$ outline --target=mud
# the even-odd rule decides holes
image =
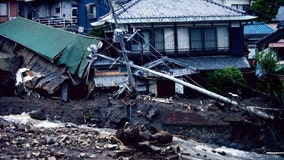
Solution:
[[[0,115],[20,114],[24,112],[33,112],[36,116],[33,118],[42,119],[46,119],[53,121],[70,122],[76,124],[86,124],[91,127],[121,129],[127,121],[133,126],[145,126],[157,130],[163,130],[182,138],[187,139],[191,139],[212,144],[234,148],[247,151],[252,151],[263,154],[269,151],[284,151],[284,129],[282,121],[278,119],[274,121],[263,119],[239,109],[226,106],[220,107],[215,100],[204,98],[181,98],[177,97],[171,100],[175,103],[165,103],[143,98],[126,98],[114,99],[111,93],[97,93],[91,98],[87,99],[71,100],[64,102],[55,97],[47,98],[37,98],[27,95],[20,97],[8,96],[0,97]],[[263,102],[262,99],[257,97],[244,100],[248,104],[260,106]]]

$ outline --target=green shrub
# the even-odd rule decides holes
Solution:
[[[102,37],[103,39],[104,35],[104,29],[102,28],[93,28],[92,30],[91,28],[90,35],[97,37]]]
[[[241,94],[242,91],[244,86],[245,86],[245,80],[242,72],[238,69],[234,67],[229,67],[227,68],[219,69],[214,72],[215,73],[210,73],[208,79],[209,86],[208,87],[211,91],[222,94],[226,94],[229,92],[235,93],[237,94]]]

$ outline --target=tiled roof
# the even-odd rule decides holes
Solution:
[[[247,35],[263,35],[272,34],[270,33],[274,32],[274,30],[266,24],[262,22],[254,22],[256,23],[245,25],[244,28],[244,34]]]
[[[247,15],[243,12],[218,3],[214,2],[210,0],[132,0],[124,6],[117,10],[116,11],[116,18],[118,23],[144,23],[167,22],[194,22],[198,21],[202,22],[207,21],[213,21],[244,20],[251,20],[257,17]],[[113,23],[114,21],[110,14],[102,19]]]
[[[172,59],[186,65],[187,66],[181,67],[173,67],[173,65],[169,65],[168,64],[167,69],[160,68],[157,66],[162,64],[159,64],[149,68],[157,71],[165,73],[174,77],[179,77],[187,75],[192,75],[197,73],[200,71],[207,71],[225,68],[230,67],[235,67],[241,69],[251,68],[250,67],[249,63],[245,57],[224,56],[208,56],[206,57],[202,57],[172,58]],[[148,71],[147,73],[142,71],[138,71],[134,72],[135,75],[139,75],[144,74],[144,76],[149,76],[149,75]],[[143,65],[145,66],[144,67],[148,68],[150,67],[146,67],[156,62],[156,61]]]
[[[241,69],[250,68],[250,67],[249,63],[245,57],[224,56],[223,56],[210,56],[206,57],[197,57],[179,58],[175,58],[175,59],[187,64],[191,67],[196,68],[198,71],[213,70],[229,67],[235,67]]]

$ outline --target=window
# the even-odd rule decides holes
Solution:
[[[202,37],[202,29],[200,28],[192,28],[190,34],[191,32],[190,36],[191,42],[191,50],[195,51],[199,51],[203,49],[202,40],[203,40]]]
[[[96,17],[96,8],[95,4],[87,4],[86,6],[88,19],[95,19]]]
[[[150,41],[149,43],[150,39],[150,35],[149,32],[142,32],[143,38],[142,43],[143,41],[143,50],[148,51],[150,50]]]
[[[142,44],[143,40],[140,36],[139,34],[135,34],[132,38],[132,43],[131,47],[132,51],[137,51],[135,52],[140,51],[138,52],[142,51]]]
[[[217,44],[218,50],[229,50],[229,34],[228,27],[218,27],[217,30]]]
[[[250,7],[249,5],[241,4],[232,4],[231,7],[242,11],[248,11]]]
[[[60,7],[56,7],[55,9],[55,13],[58,14],[60,13]]]
[[[144,31],[137,33],[133,38],[131,47],[132,51],[150,51],[150,33],[147,31]]]
[[[216,32],[215,28],[204,28],[204,49],[207,50],[216,50]]]
[[[189,51],[190,47],[189,42],[189,29],[187,28],[178,28],[177,30],[178,46],[178,50],[181,51]]]
[[[8,16],[8,3],[0,3],[0,16]]]
[[[174,29],[175,28],[156,29],[153,34],[153,40],[150,32],[144,30],[141,34],[143,38],[138,39],[139,45],[139,52],[143,46],[143,51],[149,51],[151,47],[150,48],[149,42],[154,46],[156,51],[161,52],[174,52],[176,48],[180,52],[187,52],[194,51],[192,52],[209,51],[229,51],[229,30],[228,26],[219,26],[211,27],[213,26],[208,27],[206,26],[197,28],[191,27],[187,27],[183,26],[177,28],[176,33]],[[138,43],[133,43],[132,50],[138,47]]]
[[[174,29],[172,28],[168,28],[164,29],[164,39],[165,47],[165,51],[174,51],[175,44],[174,43]]]
[[[71,5],[72,11],[72,16],[78,16],[78,5],[77,4],[73,4]]]
[[[155,43],[155,48],[159,51],[164,51],[164,34],[162,29],[160,30],[155,30],[155,38],[154,43],[155,41],[154,45]]]

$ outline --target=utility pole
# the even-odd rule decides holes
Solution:
[[[156,75],[170,80],[180,84],[184,86],[192,89],[199,92],[204,94],[215,99],[239,108],[248,112],[256,115],[265,119],[274,119],[274,116],[266,113],[254,107],[243,105],[245,104],[241,104],[233,100],[205,89],[194,85],[179,79],[169,75],[152,70],[144,67],[133,64],[130,64],[128,63],[129,66],[136,69],[146,72],[151,73]],[[117,60],[111,57],[106,56],[101,54],[95,54],[98,56],[103,58],[108,59],[112,61],[117,61]],[[127,62],[120,60],[118,61],[122,62],[120,63],[127,64]]]
[[[115,43],[119,43],[121,48],[121,53],[125,62],[126,62],[125,64],[127,69],[129,82],[132,88],[135,88],[135,81],[133,77],[131,67],[130,69],[129,61],[127,53],[125,46],[124,39],[126,37],[122,29],[120,29],[118,24],[116,14],[115,14],[113,6],[111,0],[108,0],[111,11],[115,22],[115,24],[116,30],[115,28],[114,33],[113,42]]]

